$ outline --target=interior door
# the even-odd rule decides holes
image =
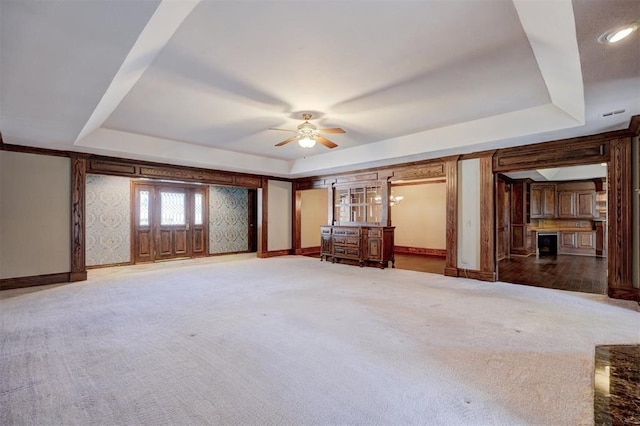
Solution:
[[[207,187],[197,187],[182,185],[172,185],[149,182],[134,182],[133,218],[133,257],[135,263],[182,258],[204,256],[208,255],[208,192]]]
[[[257,252],[258,246],[258,236],[257,232],[258,226],[257,227],[258,221],[258,195],[257,197],[258,192],[257,189],[249,189],[248,192],[248,252]]]
[[[208,228],[207,220],[208,192],[206,189],[192,189],[193,194],[192,198],[193,202],[192,209],[191,231],[192,237],[192,257],[207,256],[207,250]]]
[[[156,251],[156,255],[155,260],[163,260],[184,257],[191,257],[192,245],[191,237],[190,206],[188,194],[188,190],[183,188],[164,188],[160,187],[157,192],[155,203],[157,216],[156,219],[156,226],[157,232],[155,233]]]
[[[155,260],[154,245],[154,203],[155,189],[152,185],[138,184],[134,184],[132,193],[134,194],[133,207],[134,205],[133,214],[133,258],[135,263],[142,262],[149,262]]]

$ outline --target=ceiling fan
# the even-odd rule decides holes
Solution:
[[[304,148],[312,148],[317,142],[329,148],[334,148],[338,146],[337,144],[322,136],[319,134],[346,133],[342,128],[335,128],[319,129],[313,124],[308,121],[313,115],[309,113],[303,113],[302,118],[306,121],[299,125],[296,130],[276,128],[270,128],[270,130],[278,130],[296,133],[296,135],[285,140],[275,145],[276,146],[281,146],[297,140],[300,146]]]

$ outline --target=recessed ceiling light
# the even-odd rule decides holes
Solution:
[[[598,38],[598,42],[606,44],[615,43],[627,37],[635,31],[639,26],[637,22],[635,22],[630,24],[607,31]]]
[[[621,114],[627,111],[624,109],[619,109],[621,110],[609,111],[611,112],[602,113],[602,117],[609,117],[615,115]]]

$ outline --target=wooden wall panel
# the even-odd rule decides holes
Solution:
[[[445,275],[450,276],[458,276],[457,261],[458,222],[458,159],[456,156],[445,163],[446,181],[446,250]]]
[[[483,279],[491,281],[496,281],[496,264],[495,257],[496,253],[495,246],[495,224],[494,177],[492,165],[492,157],[488,156],[480,158],[480,245],[481,249],[480,258],[480,271]]]
[[[608,183],[609,187],[608,202],[608,218],[609,222],[608,243],[608,293],[610,297],[638,300],[640,293],[632,284],[632,200],[631,142],[631,137],[611,140],[611,157],[608,169]]]
[[[301,240],[302,234],[301,230],[302,222],[301,217],[302,199],[302,195],[300,191],[296,187],[294,184],[292,189],[293,193],[293,200],[294,200],[292,208],[293,208],[292,215],[293,220],[292,223],[293,249],[295,254],[303,254],[301,248],[302,247]]]
[[[86,162],[85,158],[78,156],[71,156],[71,234],[71,264],[70,281],[77,281],[86,280],[87,274],[85,252],[85,232],[86,214],[85,210]]]
[[[393,180],[412,180],[434,178],[446,176],[445,166],[445,162],[437,162],[420,166],[416,166],[409,168],[401,168],[392,172]]]
[[[543,163],[545,168],[599,163],[608,161],[609,155],[607,142],[611,137],[603,134],[587,138],[575,138],[504,149],[498,150],[494,158],[494,171],[503,172],[535,169]]]
[[[265,257],[269,257],[268,248],[268,180],[267,178],[263,178],[263,180],[261,184],[262,188],[262,199],[261,205],[262,217],[257,219],[262,222],[261,223],[260,241],[257,252],[257,257],[261,258]]]
[[[262,183],[262,176],[243,174],[182,166],[168,165],[105,157],[91,156],[87,159],[87,172],[94,174],[102,174],[122,176],[137,178],[168,179],[183,181],[251,188],[260,188]]]

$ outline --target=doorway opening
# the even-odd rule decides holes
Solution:
[[[496,268],[499,281],[572,291],[605,294],[607,289],[607,169],[606,164],[589,165],[533,170],[500,174],[496,180]]]
[[[447,193],[446,178],[425,178],[424,179],[396,180],[391,183],[391,223],[395,228],[395,250],[396,268],[444,275],[447,245],[446,237]],[[392,202],[398,198],[400,202]]]

